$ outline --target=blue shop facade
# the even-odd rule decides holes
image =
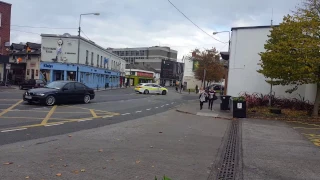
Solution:
[[[40,79],[44,80],[48,83],[53,81],[62,80],[66,80],[82,82],[86,85],[91,88],[97,89],[113,87],[120,87],[120,80],[121,82],[120,72],[113,71],[101,68],[99,68],[83,65],[63,63],[51,62],[40,62]]]

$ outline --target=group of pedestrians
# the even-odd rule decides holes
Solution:
[[[208,109],[211,109],[211,112],[213,107],[213,102],[218,99],[216,95],[216,92],[212,89],[208,90],[208,92],[204,91],[206,90],[200,89],[200,93],[199,97],[200,103],[200,110],[204,109],[203,108],[203,104],[206,102],[208,102]]]

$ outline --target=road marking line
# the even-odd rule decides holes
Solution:
[[[113,117],[113,115],[106,115],[101,118],[106,118]]]
[[[174,104],[174,102],[173,102],[170,104]]]
[[[168,106],[170,104],[165,104]]]
[[[89,121],[93,119],[88,119],[86,120],[80,120],[76,122],[80,122]]]
[[[54,124],[47,124],[43,126],[47,127],[59,125],[65,124],[63,123],[56,123]]]
[[[50,111],[45,111],[31,110],[26,110],[12,109],[14,110],[10,110],[10,112],[20,111],[21,112],[44,112],[48,113]]]
[[[57,105],[54,105],[43,120],[42,120],[41,124],[43,125],[47,124],[48,121],[53,114],[57,107]]]
[[[159,107],[154,107],[157,109]]]
[[[152,109],[146,109],[148,111]]]
[[[0,117],[8,112],[13,109],[21,103],[24,101],[22,100],[19,101],[13,105],[8,108],[4,110],[0,113]]]
[[[91,112],[92,116],[96,118],[97,116],[97,115],[93,109],[90,109],[90,114]]]
[[[164,107],[164,105],[163,105],[160,107]]]
[[[123,113],[125,114],[120,114],[124,116],[125,115],[129,115],[131,113]]]
[[[28,128],[21,128],[17,129],[12,129],[0,131],[2,132],[6,132],[19,131],[27,129]]]
[[[136,111],[136,113],[141,113],[143,111]]]

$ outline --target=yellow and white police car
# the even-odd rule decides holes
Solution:
[[[141,94],[143,93],[144,94],[159,94],[166,95],[168,92],[167,88],[165,88],[154,83],[140,83],[142,84],[138,84],[135,88],[135,92],[137,92]]]

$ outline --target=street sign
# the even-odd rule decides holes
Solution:
[[[6,69],[9,70],[11,69],[11,64],[6,64]]]

